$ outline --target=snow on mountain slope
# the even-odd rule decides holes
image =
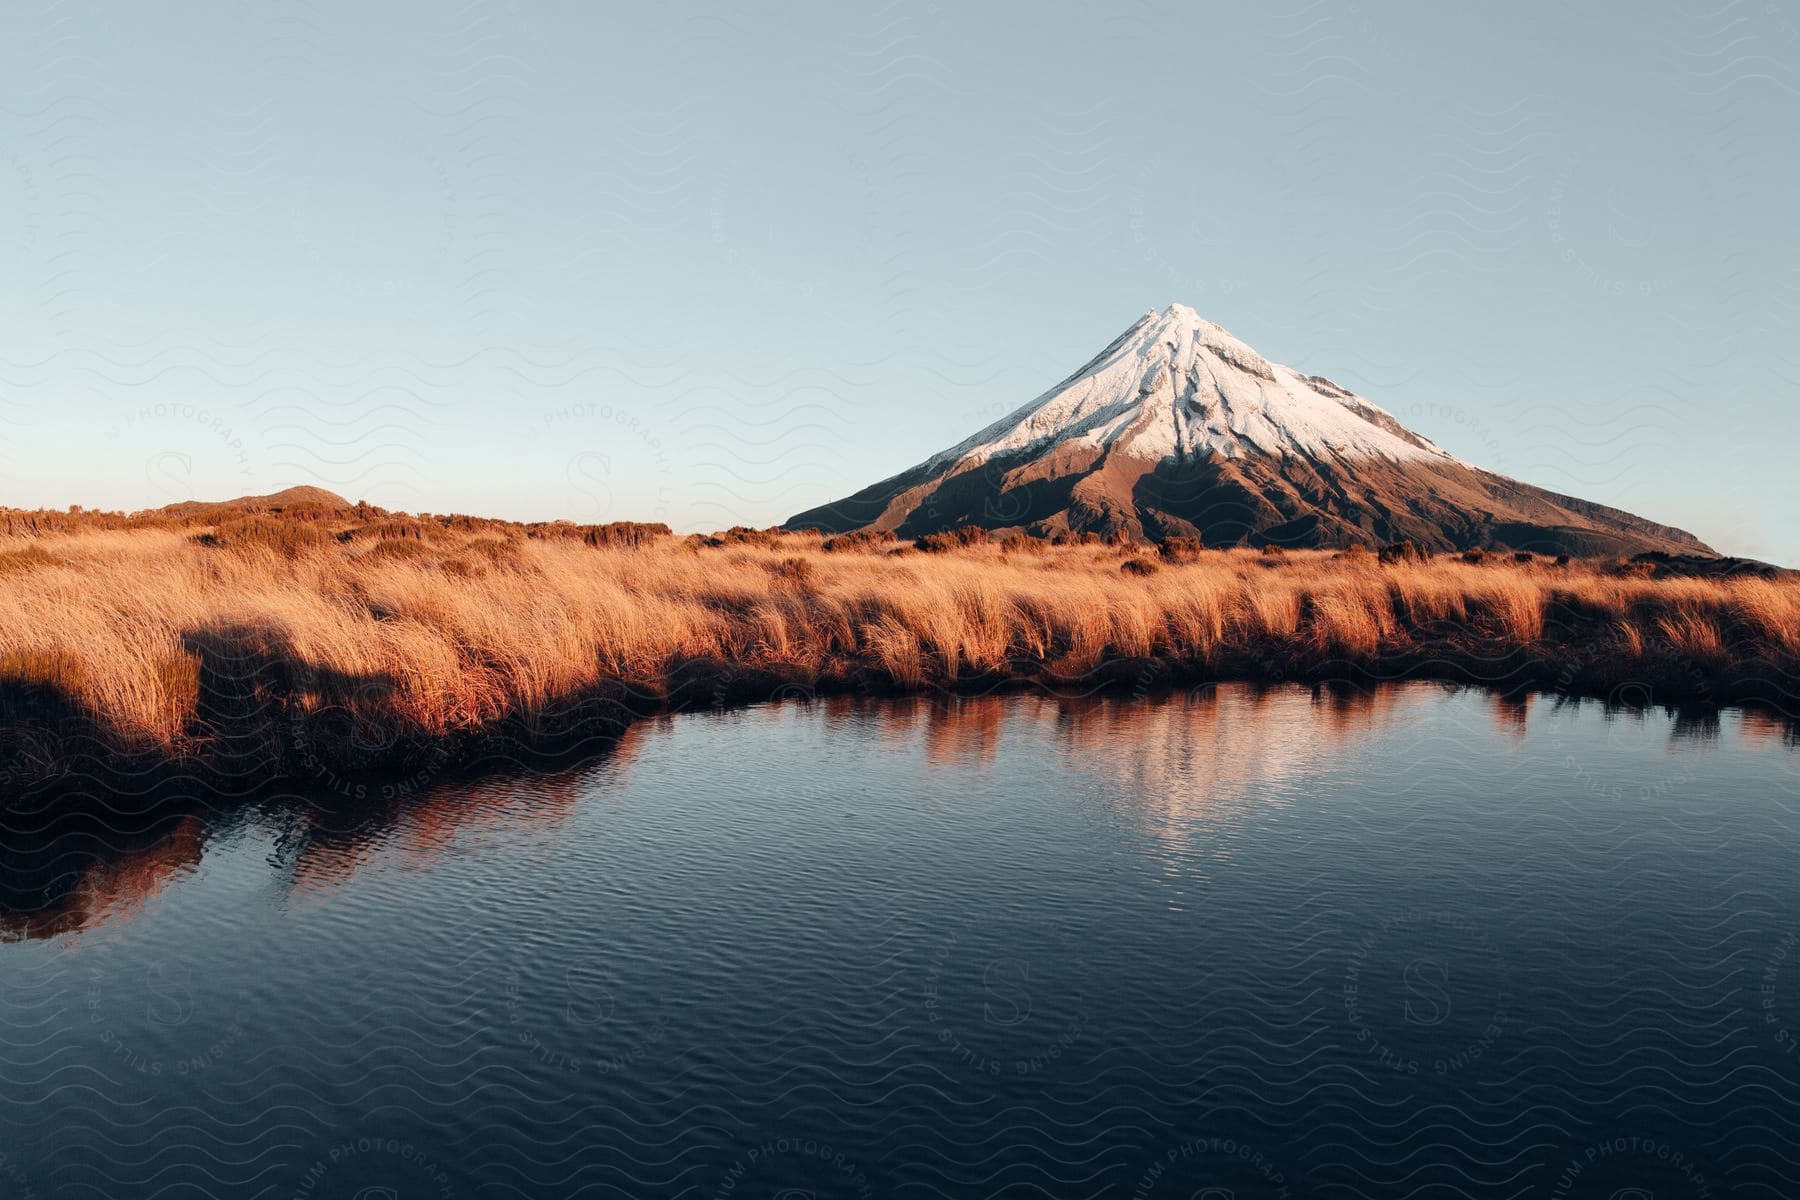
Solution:
[[[1200,536],[1210,544],[1265,543],[1308,545],[1376,544],[1405,537],[1437,549],[1489,546],[1580,553],[1705,550],[1691,535],[1611,508],[1534,488],[1467,464],[1405,427],[1387,411],[1323,378],[1275,364],[1184,305],[1146,314],[1073,375],[1014,412],[918,466],[839,501],[792,517],[790,528],[888,528],[910,536],[965,524],[1036,532],[1124,530],[1137,537]]]
[[[1327,381],[1270,363],[1219,326],[1184,305],[1172,305],[1161,313],[1149,312],[1080,371],[1019,410],[931,460],[934,465],[972,464],[1053,441],[1076,439],[1155,462],[1217,453],[1231,459],[1257,453],[1381,457],[1397,460],[1451,457],[1427,440],[1405,430],[1390,414]]]

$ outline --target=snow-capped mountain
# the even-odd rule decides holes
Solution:
[[[1272,363],[1185,305],[1147,314],[1073,375],[1022,408],[916,467],[841,500],[792,517],[787,527],[838,531],[874,527],[912,536],[971,524],[1036,532],[1126,530],[1139,537],[1200,536],[1207,544],[1376,545],[1409,538],[1431,549],[1509,548],[1558,553],[1710,552],[1692,535],[1611,508],[1535,488],[1465,463],[1408,429],[1385,410],[1325,379]]]

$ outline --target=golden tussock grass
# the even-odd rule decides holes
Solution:
[[[931,553],[895,555],[888,540],[734,531],[704,539],[521,536],[504,528],[301,525],[300,529],[256,517],[205,529],[97,529],[0,540],[0,723],[15,727],[73,717],[89,722],[119,749],[202,758],[245,728],[261,728],[265,752],[330,755],[479,733],[502,721],[538,722],[599,694],[656,704],[690,677],[735,682],[733,695],[763,687],[908,689],[1027,678],[1077,685],[1124,665],[1192,678],[1440,675],[1591,692],[1631,681],[1722,700],[1794,679],[1800,658],[1800,585],[1788,579],[1694,579],[1626,575],[1599,565],[1434,558],[1377,562],[1372,555],[1179,548],[1145,574],[1120,569],[1145,559],[1133,548],[940,538]]]

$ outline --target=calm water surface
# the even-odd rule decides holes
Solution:
[[[581,770],[435,785],[399,800],[310,796],[174,811],[139,829],[110,812],[82,833],[14,817],[0,875],[0,1195],[11,1197],[1041,1197],[1471,1196],[1624,1198],[1800,1195],[1800,754],[1787,727],[1750,713],[1680,719],[1418,686],[1368,694],[1235,688],[1141,700],[798,703],[651,723]]]

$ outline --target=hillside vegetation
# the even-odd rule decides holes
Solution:
[[[462,517],[417,517],[312,502],[148,517],[0,513],[0,791],[107,765],[160,763],[252,780],[278,773],[325,775],[410,764],[494,736],[546,739],[594,730],[664,705],[714,704],[819,690],[905,690],[1035,683],[1067,690],[1205,680],[1435,677],[1654,701],[1788,701],[1800,679],[1800,584],[1786,572],[1693,578],[1690,562],[1556,562],[1528,556],[1219,551],[1178,539],[1161,547],[940,535],[917,548],[882,534],[834,537],[750,529],[682,539],[655,525],[520,525]]]

